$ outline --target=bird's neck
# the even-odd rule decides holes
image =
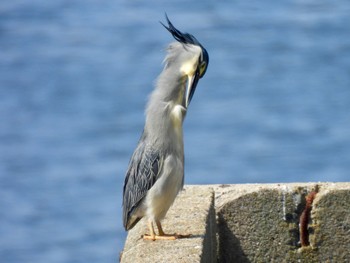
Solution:
[[[180,147],[180,150],[183,150],[183,130],[182,126],[186,115],[186,109],[183,105],[183,98],[185,89],[183,81],[180,79],[173,79],[172,84],[165,84],[160,77],[156,88],[151,95],[146,111],[146,117],[145,130],[150,138],[154,141],[156,141],[169,147],[169,144],[178,145],[175,147]],[[172,87],[168,85],[175,85]]]

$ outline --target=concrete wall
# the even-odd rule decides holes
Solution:
[[[163,222],[164,230],[169,233],[192,234],[190,238],[180,239],[173,241],[144,241],[140,236],[148,232],[146,223],[142,221],[133,229],[129,232],[122,256],[122,262],[350,262],[350,183],[303,183],[299,184],[263,184],[187,186],[177,199]]]

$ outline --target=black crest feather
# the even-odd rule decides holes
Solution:
[[[201,45],[196,38],[192,35],[187,33],[183,33],[174,27],[170,20],[169,19],[166,13],[165,12],[166,21],[167,19],[168,26],[165,25],[161,22],[160,22],[173,36],[178,42],[186,44],[192,44],[196,45],[201,46]]]

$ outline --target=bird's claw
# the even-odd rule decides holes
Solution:
[[[151,236],[153,235],[147,235],[147,234],[140,236],[145,240],[153,240],[151,241],[160,240],[173,240],[185,238],[188,238],[192,236],[191,234],[178,234],[174,233],[176,234],[171,234],[157,235]]]

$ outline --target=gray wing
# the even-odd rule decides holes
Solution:
[[[141,202],[146,195],[148,191],[154,184],[158,178],[158,176],[161,166],[163,158],[162,158],[160,153],[156,151],[146,144],[143,137],[142,137],[130,161],[128,169],[126,174],[123,191],[123,223],[126,230],[130,229],[142,218],[138,218],[133,222],[128,222],[131,218],[132,214]]]

